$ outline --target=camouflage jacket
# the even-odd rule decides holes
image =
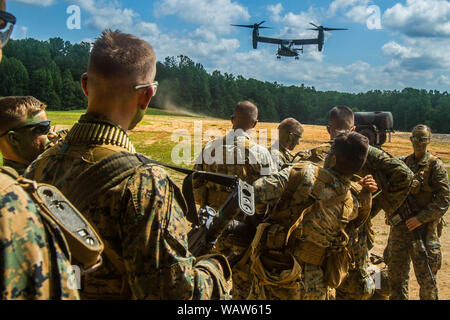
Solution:
[[[275,143],[271,148],[272,157],[279,170],[284,166],[282,165],[288,164],[293,162],[294,155],[287,149],[280,144],[279,145],[279,141],[276,145]]]
[[[45,225],[39,213],[39,209],[28,194],[12,177],[0,171],[0,299],[79,299],[79,294],[75,288],[76,284],[74,277],[66,242],[62,233],[56,226]]]
[[[28,165],[11,160],[5,159],[3,159],[3,165],[14,169],[20,174],[18,175],[23,175]]]
[[[222,138],[216,139],[207,143],[198,157],[195,162],[194,169],[199,170],[237,176],[248,183],[252,183],[258,178],[263,175],[268,175],[276,172],[277,168],[272,159],[270,152],[264,147],[253,142],[248,134],[240,130],[232,131]],[[206,181],[202,179],[194,178],[194,192],[196,201],[201,207],[208,205],[217,210],[225,201],[230,195],[232,190],[220,185]]]
[[[379,195],[377,200],[383,210],[389,215],[396,211],[406,198],[410,190],[413,174],[409,168],[404,163],[398,159],[393,157],[384,151],[371,146],[369,146],[368,156],[364,167],[358,175],[363,176],[370,174],[374,177],[378,186],[383,192]],[[330,141],[312,149],[307,150],[307,155],[302,158],[303,161],[310,161],[322,166],[331,147],[332,141]]]
[[[414,154],[400,158],[412,171],[415,175],[416,185],[412,190],[407,199],[409,206],[419,220],[423,223],[435,221],[442,217],[447,211],[449,207],[450,199],[448,175],[441,160],[433,156],[428,150],[423,158],[418,160],[414,158]]]
[[[377,200],[381,207],[385,212],[387,216],[389,216],[398,209],[401,204],[403,203],[410,191],[412,183],[413,175],[412,171],[400,160],[391,156],[384,151],[369,145],[369,150],[366,162],[359,175],[364,176],[368,174],[372,175],[376,181],[378,186],[382,191]]]
[[[371,174],[377,182],[378,188],[384,191],[374,199],[372,212],[376,214],[378,210],[383,209],[390,216],[401,204],[409,193],[412,180],[412,172],[400,160],[393,157],[382,150],[369,146],[368,156],[365,165],[358,175],[363,176]],[[352,256],[356,266],[363,266],[367,257],[367,253],[373,245],[374,237],[371,220],[367,218],[366,222],[357,229],[349,231],[349,250]],[[333,142],[331,141],[312,149],[307,150],[306,155],[300,160],[308,160],[323,166],[326,158]],[[364,268],[359,268],[363,271]]]
[[[326,158],[333,142],[334,141],[329,141],[323,144],[313,148],[298,152],[294,157],[293,161],[296,162],[305,161],[309,161],[314,163],[322,167],[323,167]]]
[[[175,190],[175,185],[164,170],[157,166],[147,165],[138,168],[134,174],[88,203],[87,208],[81,211],[101,237],[105,245],[105,253],[103,265],[97,270],[84,276],[81,294],[82,298],[107,299],[217,299],[228,298],[231,285],[229,278],[225,279],[222,271],[230,273],[228,263],[223,263],[222,257],[198,259],[188,251],[187,234],[189,227]],[[65,140],[42,154],[27,170],[26,176],[57,186],[68,199],[76,196],[70,192],[76,187],[78,176],[103,158],[116,152],[134,150],[125,131],[115,124],[102,117],[87,114],[82,116],[70,131]],[[110,129],[109,137],[120,137],[117,139],[109,139],[107,143],[101,138],[89,136],[89,132],[95,135],[95,126]],[[117,265],[114,257],[118,257],[121,266]],[[80,129],[83,125],[88,128]]]
[[[323,169],[309,162],[305,162],[283,169],[274,175],[261,178],[254,182],[255,194],[255,201],[271,204],[278,203],[276,207],[270,215],[267,221],[278,224],[286,231],[292,228],[289,239],[297,240],[314,244],[317,247],[324,249],[335,244],[340,234],[343,220],[350,221],[356,218],[357,214],[353,206],[353,200],[350,194],[350,180],[330,169]],[[342,195],[346,198],[329,205],[317,205],[317,201],[327,201]],[[316,203],[302,218],[303,210]]]

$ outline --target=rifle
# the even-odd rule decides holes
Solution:
[[[199,215],[199,224],[195,225],[193,229],[188,234],[188,243],[189,249],[194,256],[199,256],[210,252],[214,247],[217,240],[220,236],[227,228],[241,211],[248,216],[253,216],[255,212],[255,208],[253,186],[235,177],[235,186],[233,192],[217,212],[212,207],[201,208]]]
[[[413,251],[419,254],[426,264],[427,270],[427,275],[436,288],[436,281],[429,264],[429,259],[427,251],[424,243],[422,237],[420,230],[422,226],[411,231],[412,239],[412,243]],[[407,212],[406,217],[399,213],[390,218],[389,222],[394,226],[396,226],[401,222],[403,222],[410,218],[415,216],[414,212],[410,208],[407,198],[403,204],[403,206]]]

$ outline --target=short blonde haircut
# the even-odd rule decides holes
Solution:
[[[41,112],[46,109],[46,105],[34,97],[32,96],[9,96],[7,97],[0,98],[0,132],[3,132],[13,127],[19,121],[24,118],[27,118]]]
[[[300,134],[304,132],[303,126],[302,126],[300,122],[293,118],[286,118],[279,124],[278,129],[281,130],[285,131],[289,133],[298,133]]]
[[[91,51],[88,64],[88,73],[93,73],[103,78],[119,79],[128,78],[135,78],[139,81],[156,68],[156,57],[153,48],[149,43],[130,34],[123,33],[118,30],[105,30],[100,37],[95,42]]]

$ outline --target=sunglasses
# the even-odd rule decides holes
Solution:
[[[413,141],[420,143],[423,143],[430,142],[431,138],[429,137],[413,137],[415,136],[411,137]]]
[[[1,10],[0,11],[0,49],[1,49],[5,46],[9,39],[13,30],[13,28],[16,22],[16,20],[15,16],[5,11]]]
[[[20,125],[16,127],[12,128],[8,130],[2,134],[0,136],[1,137],[12,131],[18,131],[24,129],[29,129],[36,135],[45,135],[49,133],[51,129],[51,122],[50,120],[46,120],[41,122],[29,124]]]
[[[143,88],[146,88],[151,86],[151,88],[152,86],[154,90],[153,92],[153,96],[151,97],[155,96],[155,95],[157,91],[158,86],[158,82],[156,81],[154,82],[153,82],[149,84],[136,85],[134,88],[136,90]]]
[[[290,132],[288,133],[295,136],[299,139],[303,138],[302,137],[302,134],[294,133],[295,132]]]

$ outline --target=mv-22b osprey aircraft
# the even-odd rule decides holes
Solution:
[[[283,56],[290,57],[294,57],[297,61],[299,58],[299,51],[303,53],[303,45],[318,45],[318,51],[321,52],[323,47],[324,41],[324,31],[345,30],[349,30],[345,28],[330,28],[314,25],[316,24],[310,23],[316,28],[309,28],[309,30],[313,30],[318,31],[318,37],[311,39],[284,39],[264,37],[259,36],[259,29],[270,28],[268,27],[260,26],[266,21],[262,21],[262,22],[251,25],[242,25],[230,24],[233,26],[251,28],[253,29],[252,38],[253,44],[253,48],[257,49],[258,42],[270,43],[279,45],[277,53],[277,58],[279,59]],[[293,47],[295,45],[301,45],[301,48],[297,48]]]

